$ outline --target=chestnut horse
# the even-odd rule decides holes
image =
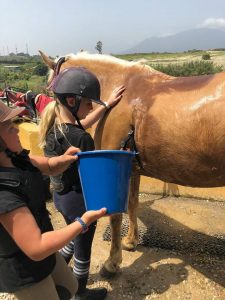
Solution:
[[[136,210],[138,203],[138,194],[141,175],[157,178],[165,182],[194,187],[217,187],[225,185],[225,72],[212,75],[176,78],[157,71],[148,66],[137,63],[124,61],[107,55],[89,54],[83,52],[76,55],[65,55],[65,60],[61,66],[59,71],[72,66],[84,66],[97,75],[101,85],[101,98],[105,100],[116,86],[125,85],[126,90],[122,99],[117,106],[108,112],[99,123],[94,136],[97,149],[119,149],[121,143],[127,136],[131,128],[134,130],[134,140],[139,153],[141,167],[135,166],[131,181],[129,205],[129,229],[127,237],[123,241],[123,248],[130,250],[134,249],[138,242],[138,235]],[[111,273],[116,272],[122,260],[121,241],[119,232],[122,220],[122,215],[112,215],[110,221],[111,225],[112,241],[110,255],[104,265],[104,269]],[[55,68],[56,62],[50,59],[44,54],[40,52],[44,61],[51,69]]]

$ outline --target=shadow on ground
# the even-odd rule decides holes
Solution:
[[[207,206],[207,215],[201,215],[199,222],[202,222],[201,227],[204,228],[204,232],[196,231],[172,218],[156,210],[159,201],[165,207],[167,199],[156,196],[152,196],[150,200],[140,202],[138,214],[139,236],[140,242],[136,249],[143,254],[130,265],[122,268],[123,277],[129,274],[129,279],[123,289],[135,292],[139,291],[139,294],[150,295],[153,293],[162,294],[171,286],[186,280],[188,276],[188,271],[187,266],[190,266],[205,277],[225,288],[225,223],[223,232],[217,232],[215,227],[212,235],[204,233],[209,232],[213,223],[224,222],[225,206],[220,202],[217,204],[214,200],[213,203],[198,200],[198,205],[204,214],[204,206]],[[179,204],[175,211],[179,214],[179,208],[184,218],[188,218],[193,223],[190,216],[186,215],[183,209],[184,198],[176,200]],[[124,216],[122,227],[121,235],[125,236],[128,229],[128,217]],[[108,225],[103,234],[103,239],[110,241],[110,228]],[[111,282],[113,284],[117,280],[120,275],[119,273]],[[195,204],[195,200],[189,200],[191,205]],[[205,219],[211,217],[210,223]],[[210,206],[212,209],[212,216],[208,215],[211,211]],[[166,251],[158,251],[158,249],[163,249]],[[188,223],[188,219],[186,219],[185,225]],[[198,219],[198,214],[194,217]]]

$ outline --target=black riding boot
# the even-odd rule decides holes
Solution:
[[[105,288],[98,288],[90,289],[86,288],[88,277],[86,277],[78,279],[78,290],[76,294],[72,299],[77,300],[102,300],[106,298],[107,294],[107,289]]]

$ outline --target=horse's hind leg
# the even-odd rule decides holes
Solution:
[[[129,196],[129,204],[128,208],[129,220],[129,228],[127,236],[123,239],[122,244],[124,250],[133,251],[136,247],[138,243],[138,233],[137,216],[138,198],[139,194],[140,178],[139,174],[131,177],[130,191]]]
[[[121,233],[122,214],[118,214],[110,216],[111,234],[111,246],[110,255],[108,259],[105,262],[101,270],[101,275],[105,277],[110,277],[116,274],[122,261],[122,255],[121,238],[120,231]]]

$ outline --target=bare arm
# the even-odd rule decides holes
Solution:
[[[83,127],[86,129],[90,127],[96,122],[100,119],[101,119],[107,109],[112,107],[115,106],[122,98],[124,90],[125,92],[125,87],[123,86],[119,86],[112,92],[107,102],[108,107],[107,107],[100,105],[94,111],[87,115],[88,116],[80,121]]]
[[[80,149],[75,147],[69,147],[67,151],[62,155],[49,158],[45,157],[39,156],[30,155],[30,157],[32,164],[38,168],[43,174],[52,175],[56,175],[64,172],[69,166],[72,163],[77,159],[76,153],[80,152]]]
[[[61,229],[54,231],[50,231],[42,234],[33,216],[30,211],[27,207],[22,207],[5,214],[0,215],[0,222],[4,227],[19,247],[27,256],[33,260],[37,261],[42,260],[60,249],[64,246],[76,236],[82,232],[82,225],[78,222],[74,222],[67,226]],[[102,209],[97,211],[90,211],[85,213],[82,217],[83,221],[88,225],[94,221],[106,214],[106,209]]]

